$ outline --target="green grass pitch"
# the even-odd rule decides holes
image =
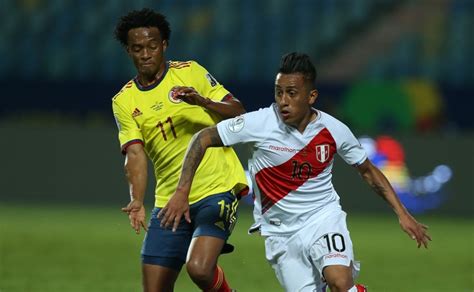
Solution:
[[[80,206],[29,206],[1,204],[0,209],[0,292],[30,291],[141,291],[139,253],[143,234],[136,236],[130,227],[126,216],[119,211],[120,205],[116,209]],[[362,262],[361,273],[358,281],[369,286],[371,292],[393,291],[460,292],[474,291],[474,252],[472,220],[429,217],[419,217],[420,221],[429,225],[433,240],[428,250],[420,249],[400,230],[395,215],[365,216],[349,214],[348,221],[357,259]],[[230,240],[236,247],[236,252],[221,257],[220,262],[231,285],[240,292],[282,291],[270,267],[265,261],[262,237],[247,235],[246,231],[251,222],[250,209],[241,209],[239,221]],[[177,283],[175,291],[200,291],[191,283],[184,269]]]

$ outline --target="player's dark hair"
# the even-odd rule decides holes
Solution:
[[[287,54],[283,56],[280,63],[280,67],[278,72],[284,74],[301,73],[308,82],[310,82],[314,87],[317,75],[316,69],[308,55],[301,53],[293,52]]]
[[[162,40],[170,41],[169,40],[171,32],[170,25],[166,18],[163,14],[158,13],[149,8],[145,8],[141,10],[135,10],[130,12],[126,15],[122,16],[119,20],[116,26],[114,33],[115,37],[123,46],[127,46],[128,34],[129,30],[136,28],[147,27],[155,27],[159,29],[161,36]]]

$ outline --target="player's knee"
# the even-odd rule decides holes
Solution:
[[[344,277],[337,277],[339,278],[332,279],[326,283],[329,285],[331,292],[346,292],[354,285],[353,282],[352,278]]]
[[[211,267],[202,262],[195,260],[187,261],[186,268],[189,275],[193,281],[194,282],[200,286],[212,282],[213,276],[213,268],[215,267]]]

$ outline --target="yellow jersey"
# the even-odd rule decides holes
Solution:
[[[153,163],[156,180],[155,199],[155,207],[164,207],[176,189],[185,153],[192,136],[201,129],[214,125],[222,119],[218,115],[199,106],[188,104],[174,97],[172,90],[174,86],[184,86],[193,87],[202,96],[215,101],[220,101],[229,96],[229,92],[210,75],[207,70],[194,61],[182,62],[175,62],[171,61],[166,63],[166,68],[160,80],[148,87],[141,86],[135,78],[127,83],[112,100],[113,113],[119,130],[119,139],[123,154],[129,144],[142,143],[146,153]],[[245,174],[241,164],[232,148],[220,147],[209,148],[196,172],[189,196],[189,203],[192,204],[208,196],[231,190],[236,194],[248,188]]]

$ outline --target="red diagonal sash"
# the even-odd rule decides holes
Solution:
[[[305,183],[309,179],[318,176],[331,162],[336,151],[336,143],[329,131],[325,127],[302,149],[287,161],[282,164],[260,170],[256,175],[256,182],[261,194],[262,200],[262,214],[287,195]],[[329,153],[325,152],[329,147]],[[321,151],[324,151],[323,155],[321,157]]]

